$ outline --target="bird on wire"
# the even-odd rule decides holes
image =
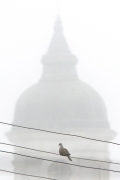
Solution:
[[[59,149],[59,154],[62,156],[67,156],[70,161],[72,161],[71,157],[69,156],[71,155],[67,149],[63,147],[62,143],[59,143],[60,148]]]

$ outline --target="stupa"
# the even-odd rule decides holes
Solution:
[[[60,17],[58,17],[55,23],[53,36],[46,54],[42,57],[43,71],[40,81],[29,88],[21,95],[16,104],[13,124],[59,132],[77,134],[87,137],[111,141],[114,138],[115,134],[111,129],[108,120],[107,113],[104,101],[96,91],[89,85],[78,78],[76,69],[77,59],[75,55],[71,51],[64,36]],[[71,152],[72,156],[95,159],[108,160],[109,156],[108,144],[104,143],[87,140],[79,138],[69,137],[53,134],[19,128],[13,127],[7,135],[10,141],[15,144],[36,149],[54,152],[58,153],[58,145],[61,141]],[[64,180],[68,179],[80,180],[78,179],[91,180],[98,180],[101,178],[105,180],[109,180],[109,172],[75,167],[67,165],[28,158],[15,155],[13,164],[15,172],[37,175],[60,179]],[[13,150],[17,153],[25,154],[48,159],[68,162],[69,159],[53,155],[48,154],[43,154],[39,152],[26,150],[24,149],[16,148]],[[97,167],[101,167],[101,164],[97,162],[78,160],[73,159],[74,164]],[[19,175],[15,175],[14,180],[27,180],[27,177],[22,177]],[[109,168],[109,164],[102,164],[102,168]]]

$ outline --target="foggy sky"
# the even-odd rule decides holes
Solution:
[[[79,61],[77,65],[77,71],[80,79],[91,85],[101,96],[104,100],[107,108],[108,115],[108,119],[111,125],[111,128],[119,134],[114,141],[120,143],[119,124],[120,126],[120,114],[119,110],[120,102],[119,94],[120,90],[120,51],[120,0],[115,0],[59,0],[59,13],[63,22],[64,33],[72,53],[76,55]],[[42,71],[42,67],[40,60],[47,49],[51,39],[55,20],[58,13],[57,0],[0,0],[0,75],[0,121],[11,123],[13,119],[14,109],[17,99],[24,90],[33,84],[39,81]],[[110,146],[111,157],[113,161],[119,161],[119,153],[120,147]],[[8,131],[11,127],[0,125],[1,130],[0,133],[0,141],[9,142],[5,136],[4,133]],[[10,167],[11,160],[5,158],[5,162],[0,164],[0,168],[13,170],[11,166]],[[9,180],[13,180],[13,175],[9,175],[9,176]],[[6,146],[0,145],[1,149],[6,149]],[[111,174],[111,179],[116,176],[112,173]],[[8,150],[13,150],[10,146]],[[4,179],[7,180],[7,175]],[[9,157],[13,157],[9,155]]]

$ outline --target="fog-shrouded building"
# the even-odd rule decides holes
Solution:
[[[29,88],[21,95],[16,104],[13,124],[47,130],[72,134],[76,134],[87,137],[110,141],[115,137],[115,133],[111,129],[108,121],[105,103],[98,93],[89,85],[78,78],[76,69],[77,59],[75,55],[71,53],[63,33],[63,30],[60,17],[58,17],[55,23],[53,36],[46,54],[42,57],[43,71],[40,81]],[[61,142],[69,150],[73,157],[77,157],[94,159],[105,160],[109,160],[109,152],[107,143],[97,142],[75,137],[65,136],[27,129],[12,127],[11,131],[7,135],[8,139],[14,144],[22,146],[51,152],[58,153],[58,144]],[[14,155],[14,159],[13,163],[15,172],[31,174],[38,176],[42,176],[64,180],[68,179],[73,180],[98,180],[100,179],[109,180],[109,172],[85,168],[83,168],[47,161],[46,160],[30,158]],[[14,152],[41,158],[64,162],[71,163],[66,157],[48,154],[37,151],[32,151],[15,147]],[[100,168],[109,168],[109,164],[101,164],[98,162],[79,160],[73,158],[73,164],[75,164]],[[33,179],[25,176],[15,175],[13,180],[24,180]]]

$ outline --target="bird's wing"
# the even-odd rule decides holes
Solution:
[[[70,155],[69,151],[68,150],[64,148],[60,148],[59,153],[61,154],[59,155],[66,156]]]
[[[64,152],[65,151],[67,155],[71,155],[70,154],[68,150],[64,148]]]

